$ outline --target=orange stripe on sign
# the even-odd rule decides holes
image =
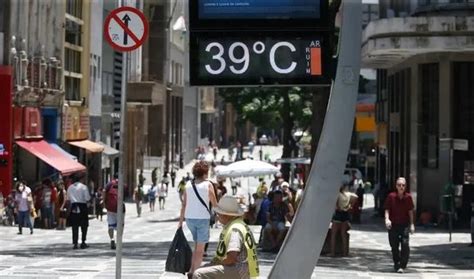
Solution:
[[[322,74],[321,65],[321,48],[311,48],[311,75],[320,75]]]

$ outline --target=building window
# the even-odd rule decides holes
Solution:
[[[426,168],[438,168],[438,164],[439,154],[438,150],[439,140],[439,65],[436,63],[432,63],[428,64],[424,64],[420,65],[419,71],[421,78],[420,86],[421,90],[421,104],[420,108],[421,132],[421,144],[422,166]]]
[[[81,31],[82,27],[80,23],[67,19],[66,18],[65,31],[65,41],[71,44],[76,45],[81,45]]]
[[[67,100],[78,101],[80,100],[80,86],[81,80],[82,79],[69,76],[65,76],[65,86],[66,98]]]
[[[82,8],[83,0],[67,0],[66,5],[66,13],[80,19],[82,19]]]
[[[81,73],[81,52],[74,50],[71,49],[66,47],[65,50],[65,71],[69,72],[80,73]]]
[[[77,101],[81,99],[81,86],[83,66],[88,67],[81,64],[82,56],[82,28],[84,24],[82,20],[83,0],[66,0],[65,34],[64,41],[64,66],[65,88],[65,96],[66,100],[73,100]]]

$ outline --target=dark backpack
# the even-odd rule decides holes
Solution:
[[[108,185],[106,188],[106,203],[105,208],[106,206],[107,211],[112,212],[117,212],[118,196],[118,188],[114,187],[114,185]]]

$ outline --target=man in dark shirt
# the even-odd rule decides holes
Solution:
[[[402,274],[407,265],[409,258],[409,233],[414,233],[415,229],[414,224],[414,216],[413,214],[414,206],[412,198],[410,194],[406,192],[406,179],[403,177],[399,177],[396,181],[396,191],[389,194],[386,199],[384,207],[385,209],[385,224],[389,232],[389,241],[393,258],[395,271]],[[401,244],[401,253],[399,247]]]

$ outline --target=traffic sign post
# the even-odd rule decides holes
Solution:
[[[127,152],[125,143],[126,131],[126,107],[127,93],[126,89],[127,83],[128,56],[127,52],[132,51],[138,48],[144,43],[148,36],[148,22],[142,12],[134,7],[123,6],[110,12],[104,23],[104,36],[107,41],[115,50],[123,52],[122,63],[122,79],[120,131],[119,180],[118,191],[117,214],[116,265],[116,273],[115,278],[121,279],[122,261],[122,242],[124,226],[124,205],[123,201],[124,193],[124,185],[126,157]]]
[[[114,10],[107,16],[104,26],[104,34],[105,38],[114,49],[125,52],[134,50],[141,46],[148,36],[149,28],[147,19],[141,11],[132,7],[125,6]]]

